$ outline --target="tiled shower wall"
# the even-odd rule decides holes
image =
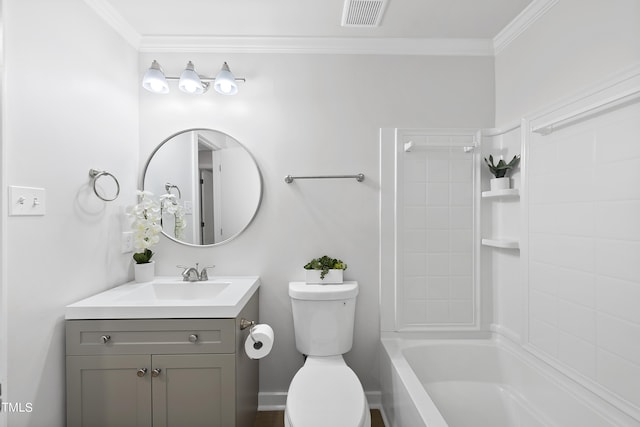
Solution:
[[[530,144],[529,173],[529,254],[528,265],[529,297],[529,343],[553,361],[631,404],[638,411],[640,406],[640,105],[635,104],[568,127],[546,136],[534,134]]]
[[[462,145],[472,145],[471,137],[413,137],[414,146],[411,151],[400,153],[402,165],[398,181],[403,186],[398,206],[402,220],[398,229],[401,269],[399,308],[400,328],[419,328],[435,326],[449,326],[472,325],[475,319],[475,301],[473,245],[474,206],[474,151],[465,152]]]

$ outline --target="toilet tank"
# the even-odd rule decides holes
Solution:
[[[323,356],[340,355],[349,351],[352,347],[356,298],[358,294],[358,282],[349,281],[341,284],[332,284],[320,285],[303,282],[290,282],[289,287],[289,296],[291,297],[296,346],[300,353],[311,356]]]

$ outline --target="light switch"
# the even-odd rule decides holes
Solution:
[[[40,188],[13,186],[9,186],[9,216],[45,215],[46,197],[46,193],[44,188]]]

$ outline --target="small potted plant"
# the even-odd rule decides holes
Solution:
[[[502,159],[499,160],[497,164],[494,164],[494,160],[492,155],[490,155],[488,160],[485,156],[484,160],[491,172],[496,177],[490,180],[490,187],[492,191],[501,190],[510,188],[510,179],[506,174],[519,163],[520,156],[516,154],[508,164]]]
[[[341,260],[324,255],[324,256],[318,258],[314,258],[303,267],[306,271],[306,282],[312,284],[325,283],[343,283],[343,271],[347,268],[347,264]]]
[[[152,198],[152,193],[144,191],[138,191],[139,203],[129,209],[128,214],[134,218],[133,222],[131,226],[134,234],[133,245],[137,252],[133,253],[134,265],[134,274],[136,282],[145,282],[153,280],[154,274],[154,266],[155,262],[151,260],[153,253],[150,248],[159,242],[159,235],[162,231],[161,220],[161,213],[160,204]]]

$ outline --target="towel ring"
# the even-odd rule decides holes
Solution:
[[[181,199],[181,192],[178,186],[168,182],[166,183],[165,184],[165,189],[167,193],[168,194],[172,194],[171,191],[172,189],[176,189],[178,193],[178,199]]]
[[[106,171],[102,171],[94,169],[89,169],[89,175],[92,179],[93,183],[92,182],[93,190],[97,197],[104,201],[108,201],[107,202],[116,200],[119,195],[120,191],[120,185],[116,177],[112,174]],[[115,182],[116,188],[116,193],[113,198],[109,198],[105,197],[99,193],[96,187],[96,184],[99,178],[103,177],[105,176],[109,177]]]

